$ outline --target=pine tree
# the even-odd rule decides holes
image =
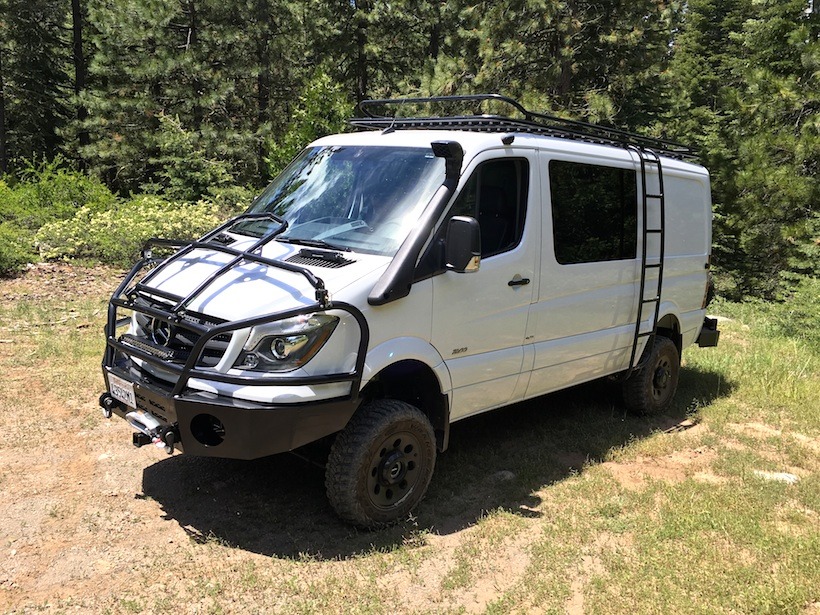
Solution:
[[[703,161],[711,171],[715,214],[713,254],[723,293],[736,298],[751,295],[773,298],[783,287],[783,275],[796,268],[817,271],[817,265],[801,257],[817,228],[818,178],[820,142],[818,138],[819,82],[818,16],[805,13],[805,1],[691,0],[669,73],[672,109],[666,125],[672,136],[699,145]]]
[[[89,113],[81,101],[81,97],[87,85],[88,71],[84,34],[86,18],[86,12],[82,0],[71,0],[72,44],[72,60],[74,71],[74,102],[76,106],[76,124],[79,129],[77,140],[77,144],[80,148],[88,146],[90,142],[88,133],[82,127]]]
[[[8,170],[8,163],[6,139],[5,104],[5,81],[3,67],[3,56],[4,52],[3,45],[0,43],[0,175],[5,174]],[[0,33],[3,33],[3,24],[0,22]]]
[[[266,170],[264,144],[271,134],[284,131],[284,118],[298,88],[296,82],[302,60],[298,25],[291,3],[281,0],[249,0],[234,5],[214,0],[180,0],[170,3],[159,0],[95,0],[88,13],[99,31],[94,38],[96,53],[89,70],[97,85],[86,98],[90,114],[87,124],[93,143],[83,151],[93,165],[117,190],[134,190],[143,185],[159,188],[168,187],[176,168],[183,174],[185,167],[176,165],[175,135],[181,130],[186,144],[212,161],[227,161],[231,177],[243,184],[264,182]],[[174,120],[162,125],[160,117]],[[200,182],[191,178],[191,189]]]
[[[5,122],[5,158],[8,164],[17,159],[30,159],[36,156],[54,157],[61,149],[60,129],[65,125],[68,113],[68,84],[65,69],[68,60],[63,29],[67,13],[64,6],[47,0],[1,0],[0,5],[0,25],[3,35],[0,45],[2,49],[3,95]]]
[[[658,0],[625,1],[619,0],[513,0],[503,3],[485,1],[480,3],[451,0],[447,5],[447,12],[455,17],[455,25],[445,39],[449,57],[441,65],[432,81],[445,92],[498,92],[520,99],[529,107],[630,126],[645,125],[656,115],[661,96],[659,75],[668,59],[668,47],[678,10],[676,4]]]
[[[683,16],[682,28],[675,41],[674,52],[666,78],[671,106],[665,122],[667,136],[697,147],[703,164],[710,170],[712,181],[712,194],[715,223],[713,227],[713,262],[718,272],[722,292],[729,293],[734,284],[734,274],[742,264],[744,258],[740,254],[738,224],[743,222],[735,209],[737,201],[736,172],[736,145],[732,136],[736,119],[731,109],[731,101],[739,85],[734,65],[742,50],[736,35],[750,14],[750,3],[746,0],[690,0]]]
[[[735,68],[740,84],[733,102],[738,121],[734,124],[737,147],[737,198],[735,211],[740,219],[739,251],[743,258],[739,291],[745,293],[774,297],[793,270],[814,274],[820,273],[820,262],[803,260],[802,255],[812,243],[817,242],[820,196],[820,15],[805,12],[805,3],[800,0],[764,0],[756,3],[757,14],[744,23],[738,37],[743,53]]]

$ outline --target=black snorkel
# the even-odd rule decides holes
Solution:
[[[434,194],[414,228],[402,244],[391,262],[368,296],[368,303],[375,306],[382,305],[406,296],[410,293],[416,267],[421,251],[431,236],[436,222],[441,216],[455,191],[459,180],[464,153],[459,143],[455,141],[433,141],[431,145],[434,155],[446,159],[445,180]]]

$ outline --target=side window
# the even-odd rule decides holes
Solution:
[[[451,209],[450,214],[475,217],[479,222],[481,234],[482,257],[487,257],[507,251],[518,245],[522,237],[527,198],[528,162],[523,159],[505,159],[489,161],[481,164],[469,179]]]
[[[549,164],[551,199],[555,253],[556,259],[560,264],[568,264],[631,259],[636,257],[637,235],[637,198],[636,175],[635,170],[553,160]]]

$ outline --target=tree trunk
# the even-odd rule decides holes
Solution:
[[[5,174],[8,169],[8,165],[6,143],[5,120],[4,74],[3,73],[2,58],[3,50],[0,45],[0,174]]]
[[[258,0],[256,4],[256,19],[260,27],[257,33],[258,38],[256,48],[259,71],[257,78],[257,112],[256,131],[258,136],[257,155],[257,169],[259,178],[268,180],[267,164],[265,160],[266,152],[265,142],[261,130],[262,126],[266,123],[269,117],[269,111],[271,92],[271,55],[270,50],[272,33],[276,29],[271,26],[271,13],[267,8],[267,3],[262,0]]]
[[[192,92],[193,98],[192,113],[193,129],[197,136],[200,134],[204,115],[200,99],[202,95],[203,85],[198,77],[194,76],[192,83]],[[189,12],[189,26],[188,37],[186,45],[186,52],[196,54],[196,49],[198,44],[199,26],[195,0],[188,0],[187,4]]]
[[[440,2],[434,2],[434,14],[431,25],[427,57],[434,60],[438,59],[440,48],[442,32],[441,23],[441,7]]]
[[[367,15],[372,8],[371,4],[369,0],[356,0],[355,4],[356,14],[356,50],[357,54],[356,61],[356,74],[357,102],[360,102],[368,97],[369,81],[368,79],[366,50],[368,25],[367,20]]]
[[[73,59],[75,76],[74,85],[74,93],[77,100],[77,107],[76,114],[78,125],[78,140],[81,147],[89,145],[90,141],[89,134],[83,125],[88,116],[88,112],[85,106],[79,101],[79,97],[86,88],[87,76],[87,66],[83,50],[83,11],[80,0],[72,0],[73,50]]]

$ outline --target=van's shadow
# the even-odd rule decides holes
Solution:
[[[632,417],[620,406],[618,385],[603,380],[456,423],[451,430],[450,449],[439,457],[428,495],[418,508],[417,516],[385,531],[360,532],[338,521],[325,498],[323,470],[289,454],[248,462],[176,455],[144,469],[143,492],[161,505],[167,518],[176,521],[195,541],[219,541],[242,549],[270,556],[326,558],[348,557],[372,549],[390,549],[414,540],[424,529],[447,534],[474,524],[485,511],[501,507],[515,514],[536,516],[539,499],[531,494],[582,470],[583,464],[598,462],[614,447],[679,424],[690,410],[729,393],[732,387],[719,373],[683,368],[675,404],[666,416],[650,418]]]

